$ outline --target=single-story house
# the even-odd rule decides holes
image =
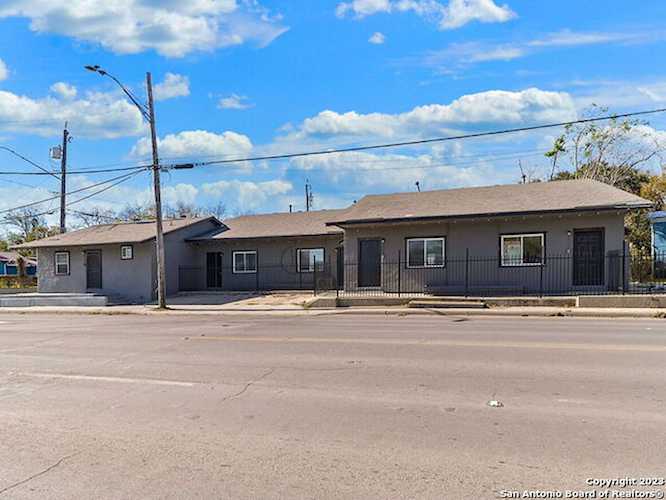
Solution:
[[[240,216],[219,221],[215,217],[164,221],[168,294],[189,290],[249,290],[260,289],[335,288],[350,291],[488,293],[505,291],[559,293],[581,290],[616,290],[624,285],[626,270],[624,231],[624,218],[628,210],[651,207],[651,203],[637,196],[593,180],[560,181],[366,196],[346,209]],[[96,291],[144,302],[155,296],[154,222],[132,222],[98,226],[55,236],[21,246],[38,250],[39,291]]]
[[[17,252],[9,251],[0,251],[0,277],[15,276],[19,276],[21,272],[21,261],[23,266],[25,276],[35,276],[37,273],[37,261],[31,258],[22,256]]]

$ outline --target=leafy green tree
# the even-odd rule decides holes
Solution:
[[[653,175],[649,169],[661,160],[666,146],[654,133],[647,122],[637,120],[612,118],[606,122],[593,122],[566,126],[563,134],[555,139],[552,149],[544,155],[551,160],[551,180],[584,179],[594,179],[614,186],[640,196],[653,202],[657,210],[664,208],[666,195],[666,179],[663,175]],[[632,249],[642,252],[650,252],[651,238],[648,210],[637,210],[630,213],[626,218],[627,239]],[[588,117],[607,115],[608,109],[594,106],[584,114]],[[560,169],[560,165],[566,158],[568,168]]]

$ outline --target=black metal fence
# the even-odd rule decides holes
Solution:
[[[332,292],[339,296],[348,295],[430,295],[475,296],[529,295],[536,296],[556,295],[666,293],[666,253],[649,255],[614,252],[604,255],[548,255],[539,262],[526,263],[494,257],[474,257],[467,255],[461,258],[450,258],[440,267],[411,267],[405,260],[387,261],[372,264],[344,263],[339,266],[334,262],[319,263],[310,271],[299,271],[296,266],[274,265],[259,265],[256,271],[240,273],[225,267],[215,269],[212,273],[203,267],[181,266],[179,270],[179,287],[181,291],[221,290],[236,291],[307,290],[315,293]]]

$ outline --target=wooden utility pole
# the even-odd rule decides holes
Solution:
[[[69,133],[67,129],[67,121],[63,131],[63,138],[61,156],[60,195],[60,232],[61,234],[66,232],[66,177],[67,155],[67,148],[69,140]]]
[[[156,226],[157,277],[158,305],[158,309],[166,309],[166,284],[165,255],[163,231],[161,196],[160,175],[155,117],[154,108],[151,72],[146,73],[146,79],[148,102],[148,112],[151,131],[152,153],[153,162],[152,166],[153,172]]]
[[[312,206],[313,198],[312,188],[310,184],[309,180],[306,180],[305,188],[305,192],[306,210],[307,211],[309,212]]]

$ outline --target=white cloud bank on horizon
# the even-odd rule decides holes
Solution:
[[[308,139],[328,139],[338,137],[370,137],[386,139],[405,138],[422,138],[429,135],[454,130],[464,130],[470,128],[542,123],[566,121],[576,117],[576,107],[569,93],[548,91],[535,88],[519,91],[496,90],[464,95],[446,104],[433,104],[418,106],[404,113],[390,114],[378,112],[363,114],[352,111],[342,113],[330,110],[325,110],[312,117],[306,119],[285,135],[278,140],[290,143]]]

